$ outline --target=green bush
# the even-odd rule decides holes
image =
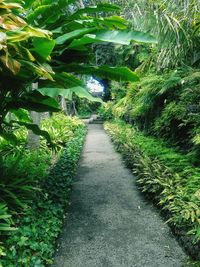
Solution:
[[[41,125],[44,130],[48,131],[57,149],[57,154],[46,146],[46,140],[41,140],[41,144],[39,148],[35,150],[31,150],[20,143],[22,139],[25,145],[27,140],[21,135],[27,136],[27,131],[23,128],[17,130],[18,142],[16,146],[10,144],[9,148],[11,148],[8,153],[4,153],[7,149],[6,146],[7,142],[3,141],[0,145],[3,149],[3,153],[0,158],[1,163],[0,165],[0,169],[2,176],[0,182],[0,201],[6,202],[9,208],[22,208],[27,205],[31,195],[40,190],[40,184],[47,176],[49,168],[55,159],[55,158],[59,156],[58,151],[62,150],[63,146],[73,138],[76,130],[83,125],[81,121],[75,118],[68,117],[63,114],[56,114],[50,118],[46,119],[41,122]]]
[[[62,114],[57,114],[52,117],[44,120],[42,124],[43,129],[48,130],[57,148],[56,152],[47,147],[45,141],[41,139],[41,147],[35,150],[30,150],[24,146],[18,146],[16,150],[12,147],[13,154],[7,153],[1,156],[1,173],[3,174],[0,183],[0,201],[2,204],[0,207],[0,226],[4,225],[8,231],[2,232],[0,228],[0,248],[3,266],[43,266],[51,261],[54,249],[55,240],[57,235],[60,230],[70,184],[76,169],[78,159],[85,134],[85,126],[81,121],[75,118],[67,117]],[[19,228],[12,234],[13,226]],[[6,151],[6,146],[3,142],[2,146]],[[61,159],[56,163],[60,155]],[[7,238],[5,234],[10,234]]]
[[[120,91],[118,95],[116,89],[112,89],[115,95],[113,102],[110,105],[109,113],[116,118],[124,119],[124,120],[133,124],[146,134],[161,137],[171,145],[186,153],[188,152],[196,165],[200,164],[199,159],[200,151],[200,147],[198,143],[199,137],[200,118],[199,114],[200,106],[200,85],[199,87],[200,73],[198,70],[181,69],[179,70],[173,70],[158,74],[159,73],[151,73],[141,78],[141,81],[136,83],[131,83],[123,89],[126,90],[126,94],[122,96]]]
[[[39,190],[39,182],[44,179],[47,175],[49,167],[51,163],[51,156],[45,150],[39,149],[35,151],[26,150],[3,158],[0,169],[2,176],[0,180],[0,200],[7,203],[8,207],[12,209],[24,208],[29,203],[30,197],[35,191]]]
[[[35,197],[32,201],[31,207],[25,211],[23,217],[18,219],[18,230],[13,234],[11,234],[5,244],[7,250],[6,253],[2,260],[2,264],[7,267],[17,267],[15,266],[24,267],[36,267],[34,266],[42,267],[52,263],[53,256],[55,248],[56,239],[61,229],[63,219],[65,216],[65,209],[68,202],[68,198],[71,183],[76,171],[77,164],[80,154],[85,134],[85,128],[81,127],[76,131],[73,139],[67,143],[67,147],[63,151],[61,158],[51,171],[48,177],[44,182],[42,188],[42,192]]]
[[[76,103],[77,116],[80,118],[86,119],[91,117],[92,114],[96,114],[97,113],[99,108],[101,105],[101,103],[99,102],[92,102],[87,99],[77,97],[75,101]]]
[[[42,130],[46,130],[49,134],[53,143],[56,144],[57,150],[61,149],[74,135],[74,133],[77,128],[78,127],[83,125],[81,121],[75,117],[73,117],[67,116],[61,113],[57,113],[59,114],[54,114],[52,117],[42,120],[41,125]],[[44,139],[40,146],[45,147],[46,147],[46,143]]]
[[[106,102],[108,103],[103,103],[105,104],[101,106],[98,111],[99,115],[103,118],[101,119],[108,120],[109,120],[113,118],[112,110],[113,106],[113,103],[111,102]]]

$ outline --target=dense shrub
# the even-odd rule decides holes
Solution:
[[[199,115],[200,108],[199,104],[200,100],[200,88],[199,84],[200,78],[200,72],[197,70],[173,70],[159,74],[155,73],[151,74],[147,74],[137,83],[133,83],[126,86],[127,92],[122,98],[117,97],[115,87],[113,90],[116,95],[112,103],[109,104],[109,110],[107,106],[103,109],[105,114],[110,113],[109,118],[113,117],[123,119],[128,122],[132,123],[146,134],[160,137],[167,141],[171,145],[178,147],[182,151],[190,153],[192,159],[195,164],[200,164],[199,157],[200,153],[199,138],[200,116]]]
[[[68,197],[72,180],[75,174],[77,164],[84,139],[85,129],[83,128],[77,130],[73,139],[69,141],[66,148],[64,149],[62,157],[50,172],[48,177],[43,184],[42,189],[42,193],[33,198],[30,208],[26,210],[24,215],[18,219],[18,230],[13,234],[11,234],[5,244],[7,249],[7,253],[2,262],[6,267],[27,266],[31,267],[36,266],[41,267],[52,263],[55,246],[56,238],[60,232],[63,219],[65,216],[65,208],[68,201]]]
[[[26,147],[20,145],[20,141],[15,152],[14,145],[11,153],[7,153],[1,157],[2,163],[1,165],[3,176],[1,180],[0,195],[0,232],[1,236],[0,251],[0,255],[3,256],[0,262],[5,266],[27,266],[43,266],[50,262],[53,254],[56,237],[59,233],[67,200],[71,180],[75,172],[85,133],[85,127],[82,122],[75,118],[67,117],[62,114],[57,114],[52,117],[44,120],[42,124],[43,129],[48,130],[57,148],[56,152],[47,147],[44,140],[41,140],[41,147],[36,150],[30,150]],[[6,151],[6,146],[3,142],[2,146]],[[61,155],[61,159],[56,164],[57,160]]]
[[[129,125],[122,122],[115,122],[113,123],[106,123],[105,128],[111,136],[114,142],[118,148],[124,155],[128,165],[132,168],[137,175],[137,181],[143,191],[148,193],[167,213],[168,218],[168,222],[182,231],[187,233],[192,236],[191,241],[197,244],[199,250],[200,236],[200,172],[200,168],[194,168],[187,156],[181,155],[173,149],[167,148],[163,142],[151,137],[144,136],[141,132],[139,132]],[[194,257],[200,258],[199,251],[194,250]]]
[[[74,135],[74,133],[78,127],[80,127],[83,125],[81,121],[75,117],[68,117],[61,113],[59,114],[60,113],[53,115],[49,120],[49,118],[42,120],[41,124],[41,128],[44,130],[48,131],[49,135],[50,135],[51,139],[56,146],[57,150],[61,149]],[[45,140],[44,139],[41,145],[43,148],[46,144]]]
[[[101,105],[101,103],[99,102],[92,102],[86,99],[82,98],[77,98],[76,100],[76,104],[77,116],[80,118],[86,119],[91,117],[92,114],[96,114],[98,110],[98,109]]]
[[[112,110],[113,106],[113,103],[111,102],[106,102],[108,103],[104,103],[104,105],[100,107],[98,113],[99,111],[99,115],[103,118],[101,119],[108,120],[109,120],[113,118]]]

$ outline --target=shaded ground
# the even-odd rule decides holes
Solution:
[[[77,177],[74,183],[69,212],[63,227],[63,233],[59,240],[59,245],[55,260],[53,267],[158,267],[181,267],[186,257],[182,250],[171,233],[169,228],[163,221],[155,208],[144,199],[134,184],[134,178],[130,171],[125,167],[119,154],[115,152],[110,140],[104,131],[102,125],[94,125],[89,125],[89,130]]]

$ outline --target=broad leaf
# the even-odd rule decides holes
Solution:
[[[13,143],[14,144],[18,143],[17,142],[17,137],[11,132],[6,132],[1,130],[0,132],[0,136],[2,137],[9,142]]]
[[[10,110],[10,113],[14,114],[17,118],[19,120],[23,122],[31,123],[32,121],[32,120],[29,115],[28,111],[25,110],[20,108],[21,109],[16,109]]]
[[[61,84],[62,86],[63,87],[68,88],[78,86],[82,86],[82,87],[84,86],[83,81],[79,79],[73,75],[66,72],[61,72],[63,73],[56,73],[54,76],[54,78],[57,83],[57,84]]]
[[[99,98],[94,97],[84,88],[80,86],[76,86],[68,89],[60,88],[43,88],[37,89],[40,93],[46,96],[55,97],[59,96],[59,95],[64,97],[65,98],[69,100],[72,100],[72,97],[73,93],[77,95],[77,96],[81,98],[85,98],[89,100],[90,101],[94,102],[98,102],[102,103],[102,100]]]
[[[22,6],[17,3],[7,3],[0,1],[0,8],[3,9],[13,9],[17,8],[18,9],[22,9]]]
[[[33,43],[34,49],[32,50],[38,53],[36,54],[39,54],[42,58],[47,59],[50,55],[53,50],[55,45],[55,41],[53,40],[52,40],[45,38],[35,38],[33,39]]]
[[[10,225],[6,223],[6,224],[1,223],[0,226],[0,231],[15,231],[18,229],[13,227],[8,226]]]
[[[21,64],[16,60],[9,56],[5,56],[3,55],[1,57],[0,55],[0,60],[15,76],[20,70]]]
[[[56,112],[60,111],[60,107],[57,101],[54,99],[50,97],[42,95],[39,91],[35,90],[34,91],[17,101],[13,101],[9,103],[9,109],[16,109],[21,108],[32,111],[31,110],[39,112],[44,112],[49,111]]]
[[[101,66],[99,67],[91,65],[82,65],[75,64],[71,64],[67,65],[64,65],[60,67],[66,70],[73,72],[77,74],[84,74],[91,75],[95,75],[101,78],[104,78],[119,81],[130,81],[134,82],[139,80],[139,78],[137,74],[126,67],[117,67]]]
[[[63,96],[65,98],[69,100],[72,100],[72,91],[71,93],[70,89],[60,88],[40,88],[36,90],[42,94],[42,95],[47,96],[54,98],[56,98],[58,96]]]
[[[73,31],[60,36],[56,39],[56,44],[60,45],[65,43],[66,42],[82,36],[85,34],[89,33],[95,30],[95,28],[85,28],[76,30]]]
[[[101,42],[109,42],[124,45],[129,45],[131,41],[133,41],[143,43],[157,43],[156,39],[151,35],[150,34],[137,31],[129,30],[117,30],[119,31],[111,30],[113,31],[105,30],[99,30],[92,34],[88,34],[81,38],[76,40],[76,39],[72,41],[68,48],[76,48],[76,47],[88,44],[96,43]]]
[[[97,29],[100,28],[106,28],[109,30],[114,30],[118,29],[123,30],[127,29],[128,22],[124,19],[118,16],[113,16],[111,17],[100,18],[88,17],[83,17],[85,18],[75,20],[75,22],[81,24],[79,25],[83,25],[86,27],[96,27]]]
[[[31,76],[31,72],[32,73],[36,75],[36,74],[40,77],[42,77],[48,79],[52,81],[54,81],[52,76],[50,75],[55,73],[52,70],[50,65],[45,63],[41,64],[38,63],[37,66],[35,63],[23,60],[24,61],[20,60],[20,62],[23,67],[22,69],[21,67],[19,74],[18,72],[18,76],[23,78],[26,79],[26,78]]]
[[[32,26],[25,26],[24,28],[17,30],[13,31],[9,31],[5,34],[7,34],[7,38],[8,42],[13,42],[11,43],[24,41],[32,37],[34,37],[47,38],[50,33],[49,31],[41,29],[30,27]]]
[[[85,98],[89,100],[89,101],[103,103],[103,102],[100,98],[94,97],[84,88],[79,86],[75,87],[69,89],[79,97],[81,98]]]
[[[29,14],[28,14],[27,18],[29,22],[33,22],[34,20],[40,16],[45,12],[47,11],[50,12],[51,8],[51,4],[46,4],[48,5],[42,5],[37,7],[34,11]]]

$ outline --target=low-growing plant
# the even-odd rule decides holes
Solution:
[[[41,123],[45,130],[49,130],[52,139],[57,148],[56,152],[47,146],[45,141],[41,139],[41,144],[39,148],[35,150],[30,150],[26,145],[26,139],[23,144],[16,147],[12,146],[12,153],[5,153],[1,155],[0,170],[1,174],[0,185],[0,202],[4,204],[0,208],[0,251],[3,257],[3,262],[5,267],[9,266],[16,267],[16,258],[18,261],[17,266],[45,266],[42,262],[49,263],[49,255],[53,254],[55,238],[60,230],[64,209],[66,203],[69,190],[69,186],[75,170],[85,134],[85,126],[81,121],[76,118],[68,117],[63,114],[57,114],[52,117],[45,120]],[[50,175],[50,168],[57,161],[59,156],[62,156],[64,163],[57,165],[55,173],[53,167]],[[13,235],[11,231],[15,228],[10,227],[11,223],[16,226],[17,224],[18,229]],[[5,231],[2,234],[1,227],[8,232],[10,237],[5,237]],[[6,150],[7,143],[3,141],[2,147]],[[52,234],[50,236],[48,228],[52,230]],[[65,156],[63,150],[66,145]],[[54,202],[53,195],[57,197]],[[25,131],[22,127],[22,135]],[[20,129],[18,129],[20,141]],[[19,258],[15,255],[19,252]],[[56,221],[54,216],[58,216]],[[54,243],[51,242],[54,237]],[[31,224],[30,228],[26,228]],[[40,237],[37,236],[40,232]],[[11,220],[11,214],[13,219]]]
[[[10,208],[15,209],[22,208],[26,207],[31,196],[35,190],[39,190],[39,183],[47,174],[51,161],[50,155],[46,153],[46,150],[39,149],[36,151],[30,151],[25,149],[20,152],[1,158],[1,174],[2,174],[0,182],[0,200],[5,202]]]
[[[8,209],[5,203],[1,203],[0,201],[0,235],[3,236],[4,236],[12,231],[14,231],[17,229],[13,227],[12,226],[13,222],[12,217],[12,215],[8,213]],[[2,242],[0,242],[0,257],[4,256],[6,255],[5,250],[5,249]],[[1,267],[1,263],[0,261],[0,265]]]
[[[75,117],[73,117],[67,116],[61,113],[57,113],[59,114],[55,114],[50,118],[49,118],[42,120],[41,124],[41,128],[47,131],[49,134],[51,138],[52,142],[56,144],[57,148],[61,148],[74,136],[74,132],[78,129],[76,128],[83,125],[83,124],[80,120]],[[44,140],[42,144],[43,146],[45,145]]]
[[[200,177],[200,169],[193,167],[187,156],[183,156],[174,150],[165,146],[164,142],[154,138],[145,136],[129,125],[120,121],[107,123],[105,124],[105,128],[111,136],[114,143],[118,149],[124,156],[125,160],[137,175],[137,182],[142,190],[150,195],[167,213],[168,222],[178,228],[192,236],[192,242],[196,243],[200,242],[199,228],[200,224],[200,197],[199,193]],[[198,258],[200,255],[196,255]]]
[[[38,194],[32,200],[31,208],[26,209],[23,216],[17,220],[18,230],[5,241],[6,254],[2,259],[3,266],[16,267],[36,267],[34,266],[43,267],[52,264],[54,252],[55,251],[56,239],[61,230],[62,222],[65,216],[65,209],[68,202],[68,198],[72,181],[75,174],[78,161],[83,144],[86,130],[82,125],[77,127],[73,137],[70,141],[68,141],[60,159],[51,170],[48,176],[42,184],[41,189],[42,191]]]

